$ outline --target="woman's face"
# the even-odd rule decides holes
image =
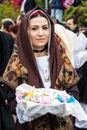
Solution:
[[[30,42],[33,46],[33,48],[39,50],[43,49],[48,42],[49,40],[50,35],[50,31],[47,19],[43,17],[39,16],[41,17],[37,17],[30,19],[29,24],[29,36]]]

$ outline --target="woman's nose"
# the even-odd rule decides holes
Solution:
[[[39,35],[43,35],[43,30],[41,29],[39,29]]]

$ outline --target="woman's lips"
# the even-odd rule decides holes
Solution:
[[[39,41],[44,41],[44,39],[36,39]]]

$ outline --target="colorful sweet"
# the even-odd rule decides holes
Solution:
[[[76,101],[76,99],[72,96],[69,97],[71,98],[67,98],[67,103],[71,103]]]
[[[59,95],[55,98],[62,103],[64,102],[69,103],[75,102],[76,101],[74,97],[72,96],[61,95],[57,94]]]
[[[18,99],[21,100],[30,101],[36,103],[45,104],[60,103],[66,103],[64,102],[68,103],[75,102],[75,98],[72,96],[67,95],[66,93],[61,93],[63,94],[59,93],[55,93],[57,92],[53,91],[54,92],[50,91],[52,92],[46,91],[40,91],[39,89],[35,89],[33,90],[29,91],[31,92],[18,93]]]
[[[49,96],[45,95],[47,96],[44,95],[42,96],[39,98],[38,97],[39,103],[44,104],[51,104],[54,100],[55,99],[50,96]]]

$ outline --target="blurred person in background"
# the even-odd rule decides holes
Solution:
[[[30,10],[34,8],[35,8],[35,6],[45,9],[45,0],[24,0],[24,12],[26,13]]]
[[[26,0],[24,4],[24,12],[26,13],[30,10],[34,8],[36,5],[35,0]]]
[[[61,23],[63,23],[63,9],[62,0],[50,0],[50,4],[51,14],[50,13],[51,17],[54,17],[56,19]]]
[[[79,94],[79,99],[80,103],[82,106],[86,114],[87,114],[87,29],[83,30],[85,31],[80,32],[80,33],[77,38],[77,40],[78,40],[76,45],[74,49],[73,58],[74,58],[74,62],[75,70],[76,68],[78,75],[79,73],[80,79],[77,85],[79,90],[80,96]],[[76,126],[76,130],[87,130],[87,121],[78,121],[76,118],[76,122],[75,124]]]
[[[87,32],[87,27],[81,27],[80,29],[79,27],[79,31],[78,35],[81,33],[85,32],[86,30]]]
[[[79,31],[78,22],[77,18],[73,15],[73,16],[68,17],[66,20],[66,27],[75,33],[78,34]]]
[[[13,49],[14,41],[11,35],[7,33],[0,31],[0,78],[1,78],[4,72],[5,68],[8,63],[8,61],[12,53]],[[9,109],[8,108],[6,97],[6,94],[3,88],[3,84],[1,82],[0,84],[0,130],[14,130],[14,121],[11,113]]]
[[[20,25],[14,24],[16,25],[11,25],[9,31],[15,41],[16,38],[19,26]]]
[[[4,32],[0,31],[0,75],[1,77],[3,73],[9,59],[11,55],[13,49],[13,45],[14,41],[12,37],[13,36],[11,36],[8,34]]]
[[[6,18],[2,20],[1,31],[8,33],[9,33],[10,29],[9,31],[11,25],[14,25],[15,23],[12,19],[8,18]]]

